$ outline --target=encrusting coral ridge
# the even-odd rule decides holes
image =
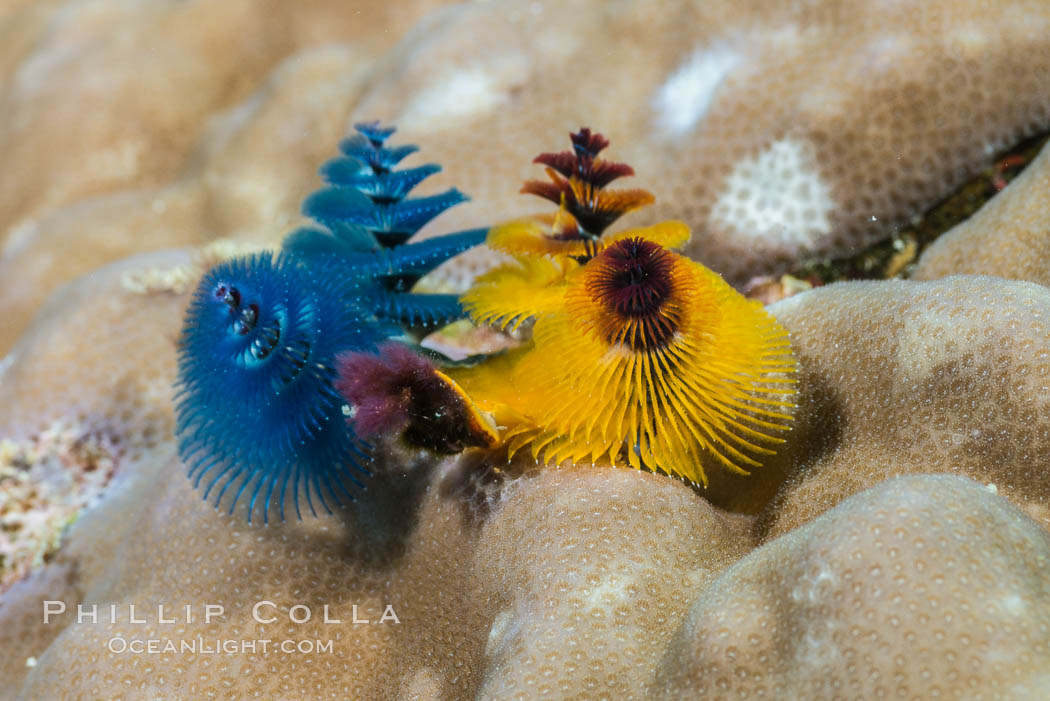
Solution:
[[[726,569],[696,599],[665,652],[650,692],[656,699],[713,698],[740,696],[819,699],[850,698],[976,698],[1031,699],[1046,696],[1050,661],[1050,585],[1045,574],[1050,566],[1050,534],[992,491],[965,478],[946,475],[919,475],[887,481],[856,495],[803,526],[755,550]]]
[[[779,277],[889,238],[1014,146],[1050,128],[1050,12],[1041,0],[876,3],[832,0],[780,5],[736,0],[656,3],[370,3],[166,0],[154,3],[20,0],[0,10],[0,137],[9,176],[0,181],[0,521],[0,630],[0,698],[710,699],[879,697],[1031,700],[1050,697],[1050,422],[1050,299],[1045,268],[1048,154],[1042,152],[1019,176],[921,255],[912,279],[835,283]],[[277,500],[250,522],[201,500],[173,439],[180,326],[200,275],[249,265],[282,270],[245,288],[269,293],[291,280],[316,309],[330,314],[344,288],[376,337],[357,353],[323,345],[340,408],[331,425],[369,432],[371,462],[353,507],[280,520]],[[525,442],[568,433],[580,452],[630,464],[629,415],[598,405],[632,357],[684,342],[678,327],[712,323],[711,308],[677,306],[686,295],[725,284],[685,258],[687,253],[738,286],[753,279],[810,289],[740,317],[789,334],[794,371],[768,374],[791,382],[791,431],[764,429],[776,454],[746,454],[763,464],[744,475],[703,459],[665,463],[708,485],[604,465],[536,465],[525,443],[510,462],[495,446],[517,425]],[[449,172],[409,165],[404,175],[363,175],[345,151],[323,167],[324,192],[310,201],[311,222],[281,249],[322,163],[351,124],[376,115],[390,120]],[[461,187],[475,198],[420,226],[416,239],[503,221],[486,236],[497,255],[478,249],[429,273],[445,244],[396,250],[415,211],[371,208],[360,198],[400,196],[420,177],[421,200],[451,204]],[[514,185],[535,174],[527,161],[562,130],[599,123],[654,194],[612,197],[626,170],[601,164],[596,133],[579,134],[570,153],[542,156],[551,173],[526,188],[551,200],[556,213],[535,218]],[[315,652],[113,652],[112,640],[173,642],[290,640]],[[253,355],[273,338],[235,332],[276,318],[227,290],[207,299]],[[459,308],[454,296],[486,272],[465,302],[478,320],[511,333],[453,325],[421,346],[455,350],[456,364],[415,346],[421,328]],[[342,286],[331,262],[340,258],[371,271]],[[666,382],[667,409],[704,406]],[[543,383],[578,414],[541,404]],[[62,601],[68,610],[43,622],[44,601]],[[360,381],[337,387],[341,357]],[[529,369],[519,399],[505,380]],[[627,228],[606,216],[620,207],[632,217]],[[205,620],[203,605],[223,605],[224,615]],[[78,603],[99,614],[78,621]]]
[[[1050,213],[1043,203],[1042,194],[1050,190],[1050,151],[1044,147],[1038,157],[1005,189],[976,214],[938,239],[920,258],[913,277],[922,280],[930,280],[961,273],[996,275],[1008,279],[1027,280],[1045,285],[1050,284],[1050,258],[1045,253],[1046,233],[1050,228]]]

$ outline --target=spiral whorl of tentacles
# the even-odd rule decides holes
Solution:
[[[573,150],[540,154],[532,162],[544,165],[550,182],[530,179],[523,186],[520,192],[540,196],[558,205],[558,211],[552,215],[541,215],[511,222],[494,228],[487,239],[489,246],[513,255],[537,255],[568,256],[582,262],[594,256],[600,248],[599,242],[608,227],[625,214],[652,203],[653,195],[644,189],[607,189],[608,185],[621,177],[634,175],[634,169],[629,165],[600,158],[598,154],[610,144],[607,138],[582,127],[578,132],[570,134]]]
[[[646,190],[605,190],[606,186],[621,177],[634,174],[634,170],[627,164],[600,159],[597,155],[610,144],[602,134],[592,132],[586,127],[570,135],[573,150],[556,153],[542,153],[533,161],[548,166],[546,172],[551,181],[529,180],[523,186],[520,192],[538,195],[560,205],[561,213],[553,232],[556,237],[563,239],[596,239],[622,215],[652,202],[654,197]]]
[[[402,332],[402,325],[440,325],[463,316],[456,296],[408,293],[417,280],[445,260],[483,241],[488,229],[476,229],[406,244],[419,227],[467,197],[454,189],[430,197],[408,198],[408,193],[425,178],[441,170],[437,165],[393,170],[416,146],[385,146],[394,129],[371,123],[356,125],[357,133],[339,144],[344,155],[326,163],[320,171],[330,185],[307,198],[302,210],[321,225],[300,229],[287,237],[280,252],[265,252],[220,263],[204,276],[188,308],[179,345],[175,432],[180,456],[207,500],[214,493],[216,506],[227,498],[231,514],[242,497],[247,498],[246,514],[249,521],[258,508],[266,522],[272,508],[283,520],[287,501],[301,517],[300,500],[315,514],[315,501],[325,511],[350,500],[367,471],[368,448],[345,421],[350,408],[333,388],[337,353],[348,351],[375,351],[381,342]]]
[[[634,175],[632,166],[598,157],[610,142],[602,135],[585,127],[569,135],[574,150],[540,154],[532,162],[545,165],[550,182],[529,179],[521,189],[522,193],[538,195],[558,205],[557,213],[536,215],[508,222],[492,228],[485,241],[489,246],[510,255],[514,260],[512,264],[501,266],[480,277],[462,299],[472,318],[477,322],[498,324],[514,329],[527,320],[535,317],[535,312],[555,291],[568,274],[614,243],[628,237],[641,237],[669,248],[679,247],[689,239],[689,230],[679,222],[664,222],[645,228],[607,234],[607,229],[624,215],[652,203],[654,195],[643,189],[609,189],[608,185],[622,177]]]

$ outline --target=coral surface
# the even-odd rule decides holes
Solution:
[[[632,227],[679,218],[696,232],[688,252],[736,283],[782,272],[809,257],[850,254],[912,220],[1025,136],[1050,128],[1050,8],[1040,0],[874,3],[857,0],[619,3],[266,2],[15,0],[0,8],[0,137],[7,174],[0,181],[0,479],[4,561],[0,592],[0,698],[359,698],[364,699],[699,698],[1050,698],[1050,398],[1050,291],[1045,270],[1048,154],[925,253],[912,281],[845,282],[806,291],[767,307],[789,333],[797,364],[797,413],[786,444],[749,477],[712,469],[706,491],[648,472],[585,467],[506,466],[382,445],[360,509],[337,516],[263,525],[215,510],[194,490],[174,447],[172,400],[180,322],[198,277],[213,264],[278,242],[299,224],[298,203],[321,183],[316,171],[356,120],[382,117],[446,168],[420,188],[434,194],[455,183],[475,199],[441,218],[441,231],[519,218],[539,209],[516,190],[535,170],[528,160],[569,129],[599,123],[656,197],[656,205],[630,214]],[[435,292],[461,286],[494,259],[483,254],[424,280]],[[149,639],[197,648],[139,655],[120,643]],[[45,600],[65,605],[45,622]],[[291,640],[293,652],[261,646]]]
[[[940,238],[922,256],[914,273],[916,279],[934,279],[957,273],[968,273],[994,275],[1009,279],[1028,280],[1045,285],[1050,284],[1050,256],[1046,255],[1050,231],[1050,209],[1046,208],[1044,195],[1050,190],[1050,150],[1044,148],[1039,157],[1023,171],[1016,181],[975,215]]]
[[[655,683],[656,699],[739,697],[817,699],[850,698],[1037,698],[1046,695],[1050,665],[1050,539],[1046,531],[986,488],[961,478],[944,475],[924,475],[885,482],[846,501],[820,517],[758,549],[725,570],[695,601],[665,653]]]

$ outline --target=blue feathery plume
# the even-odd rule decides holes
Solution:
[[[265,252],[220,263],[204,275],[188,308],[179,345],[175,432],[179,453],[196,487],[217,505],[228,499],[230,514],[244,497],[248,522],[258,508],[267,523],[272,509],[284,520],[288,502],[301,519],[301,500],[313,514],[350,502],[367,474],[370,447],[356,436],[346,420],[348,408],[333,387],[336,354],[346,351],[374,351],[382,341],[402,333],[403,326],[439,326],[464,316],[456,295],[410,293],[417,279],[453,256],[483,242],[488,230],[481,228],[405,244],[421,226],[466,197],[455,188],[431,197],[407,198],[409,191],[441,166],[429,165],[403,170],[392,169],[417,147],[384,145],[395,129],[370,123],[356,125],[357,134],[341,142],[342,156],[326,163],[320,170],[330,185],[307,198],[302,209],[321,226],[298,229],[286,238],[279,253]]]
[[[380,127],[376,122],[355,125],[359,133],[344,140],[339,146],[345,156],[331,160],[322,167],[320,172],[330,185],[308,196],[302,206],[302,212],[324,226],[351,250],[371,250],[376,246],[391,247],[402,244],[423,226],[446,209],[468,198],[454,187],[433,197],[405,198],[409,191],[429,176],[441,171],[441,166],[434,164],[399,171],[391,170],[404,158],[418,149],[413,145],[390,148],[384,144],[394,130]],[[313,230],[314,237],[305,237],[298,231],[292,244],[299,251],[308,253],[314,238],[324,238],[324,233]]]

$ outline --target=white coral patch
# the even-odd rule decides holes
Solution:
[[[429,86],[418,93],[409,103],[398,121],[398,126],[407,132],[427,132],[458,124],[464,119],[472,119],[484,116],[507,102],[510,91],[526,82],[529,74],[528,62],[525,57],[517,55],[506,55],[492,60],[484,65],[476,65],[450,70],[436,77]]]
[[[718,88],[740,60],[740,55],[725,47],[716,47],[705,50],[696,50],[674,70],[653,96],[652,103],[658,124],[671,135],[679,135],[691,129],[707,112]]]
[[[1000,602],[1000,607],[1005,613],[1016,617],[1020,617],[1024,615],[1028,608],[1025,601],[1020,595],[1015,592],[1009,592],[1003,596]]]
[[[503,610],[496,616],[491,627],[486,643],[485,655],[490,658],[496,656],[505,648],[508,641],[521,632],[522,616],[515,616],[511,610]]]
[[[629,589],[631,580],[617,573],[606,577],[585,596],[585,602],[589,607],[598,609],[609,608],[622,603],[630,598]]]
[[[808,247],[830,231],[829,215],[834,207],[829,188],[820,176],[812,146],[805,142],[790,138],[785,138],[775,142],[756,156],[740,161],[726,180],[725,188],[713,207],[711,221],[744,236],[802,248]]]

